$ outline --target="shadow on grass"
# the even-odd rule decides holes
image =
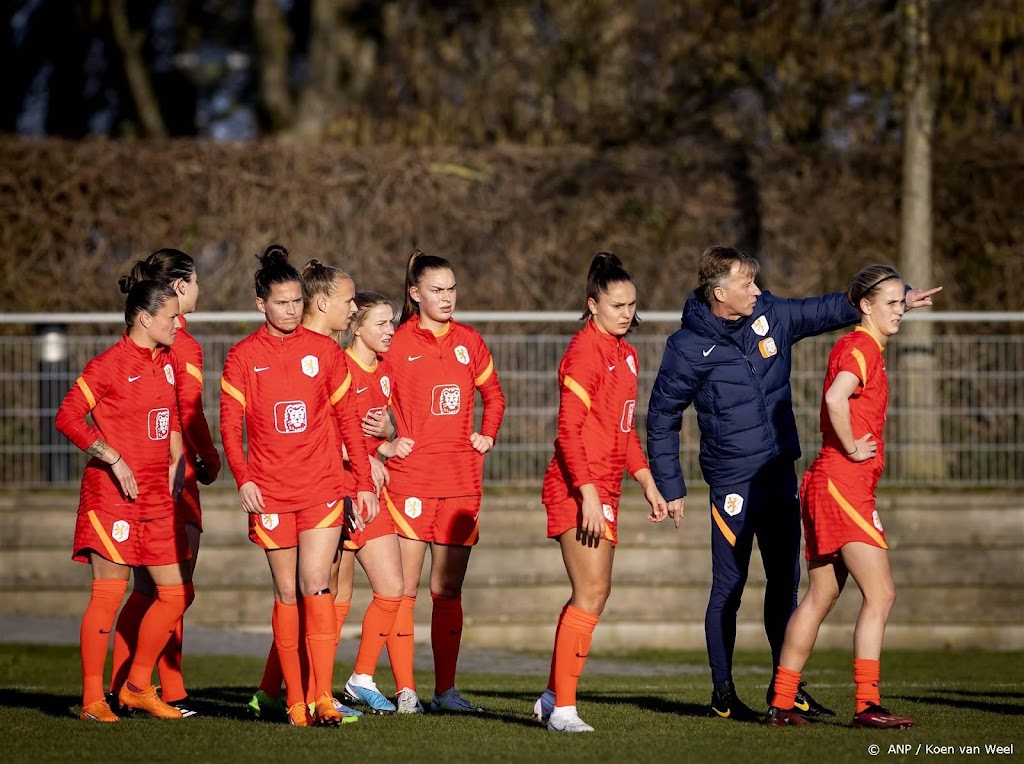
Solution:
[[[81,698],[77,695],[58,694],[54,693],[32,692],[15,689],[0,689],[0,708],[19,708],[40,711],[49,716],[60,718],[76,717],[80,711],[81,705]]]
[[[941,706],[967,710],[972,710],[1011,716],[1024,716],[1024,705],[1006,704],[976,700],[960,699],[951,697],[947,695],[960,695],[988,697],[1007,697],[1020,698],[1021,693],[995,693],[969,692],[952,689],[938,689],[935,696],[902,695],[892,695],[887,697],[926,705]]]

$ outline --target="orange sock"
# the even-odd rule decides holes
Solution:
[[[365,613],[363,621],[360,642],[353,673],[373,675],[381,652],[393,628],[403,597],[384,597],[375,593]]]
[[[871,704],[880,705],[881,701],[879,688],[880,676],[880,660],[861,659],[857,658],[854,662],[854,679],[856,686],[855,694],[856,706],[855,714],[863,711]]]
[[[435,677],[435,694],[439,695],[454,687],[457,664],[460,650],[463,625],[463,614],[461,597],[450,598],[431,594],[433,604],[431,623],[431,645],[434,659]]]
[[[771,705],[781,709],[789,710],[793,708],[796,696],[799,691],[801,673],[786,668],[780,665],[777,669],[774,679],[774,695]]]
[[[176,625],[186,610],[188,598],[186,585],[161,586],[157,585],[157,597],[146,613],[139,628],[138,642],[127,679],[128,683],[139,689],[148,688],[152,683],[153,668]]]
[[[139,627],[146,612],[153,602],[152,598],[133,590],[118,615],[115,630],[113,646],[113,667],[109,689],[115,696],[127,679],[130,663],[137,644]]]
[[[574,706],[576,702],[576,692],[579,678],[582,673],[589,650],[594,630],[600,617],[568,604],[559,626],[554,650],[556,707]]]
[[[334,605],[336,620],[336,633],[335,646],[340,640],[340,636],[345,622],[350,612],[351,606],[351,601],[335,601]]]
[[[83,707],[104,699],[103,676],[110,639],[118,609],[127,589],[127,580],[113,579],[92,580],[91,596],[83,616],[80,629],[80,642],[83,685]]]
[[[183,629],[183,617],[178,622],[157,662],[157,669],[161,687],[161,694],[165,702],[171,703],[185,699],[187,695],[183,680],[182,665]],[[194,584],[190,582],[185,584],[186,598],[186,611],[195,600]]]
[[[272,642],[265,666],[264,673],[258,688],[270,697],[276,699],[280,697],[283,678],[280,662],[275,644]]]
[[[555,651],[553,648],[550,665],[547,689],[553,693],[555,686]],[[566,603],[563,607],[561,611],[557,622],[555,636],[555,645],[557,643],[563,619],[570,603]]]
[[[314,698],[319,699],[324,695],[333,696],[333,673],[336,651],[337,620],[333,601],[329,593],[303,596],[303,605],[306,629],[306,641],[314,684]]]
[[[416,690],[414,674],[414,611],[417,597],[403,596],[391,633],[387,639],[386,644],[397,691],[406,688]]]
[[[304,701],[304,690],[302,680],[302,673],[299,660],[300,626],[299,617],[299,607],[295,604],[286,604],[275,600],[272,621],[274,639],[273,646],[277,656],[286,690],[286,703],[289,708]]]

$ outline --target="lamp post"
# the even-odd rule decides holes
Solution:
[[[43,476],[47,483],[57,485],[69,483],[72,478],[72,455],[65,440],[57,431],[55,425],[55,416],[69,385],[69,376],[67,326],[58,324],[46,324],[37,326],[38,352],[38,375],[42,470]]]

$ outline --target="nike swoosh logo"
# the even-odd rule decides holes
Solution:
[[[410,637],[414,636],[413,633],[400,633],[400,632],[395,635],[398,637]]]
[[[136,376],[129,376],[128,378],[128,382],[131,383],[140,379],[142,375],[138,375]]]
[[[576,655],[577,658],[587,658],[589,654],[590,653],[585,654],[581,654],[577,652]]]
[[[326,506],[330,509],[334,507],[338,502],[338,500],[333,500],[335,501],[328,502]]]
[[[269,366],[259,367],[254,366],[253,369],[255,373],[259,373],[267,370],[270,368]]]
[[[389,636],[391,635],[388,633],[379,633],[379,637],[385,638]]]
[[[809,711],[809,702],[806,701],[802,702],[794,701],[794,707],[801,711]]]
[[[110,634],[111,632],[111,630],[109,629],[105,630],[103,629],[99,629],[99,633],[102,634]]]
[[[423,355],[419,355],[415,356],[408,356],[407,359],[410,362],[417,360],[423,357],[421,356]]]
[[[724,712],[720,711],[712,706],[712,709],[719,717],[724,718],[729,718],[731,715],[731,709],[727,710]]]
[[[614,371],[615,368],[617,368],[613,365],[611,366],[609,366],[608,369],[610,371]]]
[[[702,353],[704,357],[708,357],[710,353],[714,350],[717,345],[712,345],[711,347],[706,350],[702,351]]]
[[[360,394],[368,389],[368,387],[363,387],[356,390],[357,395],[358,394]]]

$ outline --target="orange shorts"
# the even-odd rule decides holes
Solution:
[[[384,487],[381,492],[381,501],[393,520],[397,534],[403,538],[456,546],[473,546],[479,541],[479,519],[481,504],[481,495],[438,498],[425,498],[392,494]]]
[[[396,534],[396,528],[394,520],[391,514],[384,505],[383,500],[377,517],[370,523],[366,525],[363,531],[353,530],[347,522],[343,531],[342,550],[357,551],[363,548],[368,541],[378,538]],[[350,512],[349,507],[353,500],[346,496],[346,515]]]
[[[553,504],[546,505],[548,519],[547,534],[549,538],[556,539],[567,531],[579,529],[582,524],[582,504],[574,498],[570,498]],[[617,545],[618,541],[617,532],[618,506],[613,504],[603,503],[602,507],[605,521],[605,530],[603,540],[611,541],[613,545]]]
[[[838,558],[839,552],[846,543],[861,542],[887,549],[883,526],[877,511],[874,493],[867,485],[859,486],[839,482],[823,471],[811,468],[804,476],[800,491],[805,540],[806,560],[818,562],[830,562]]]
[[[343,525],[345,503],[339,499],[290,512],[258,514],[249,514],[249,537],[251,541],[264,549],[270,550],[297,547],[299,534],[307,530],[334,528]]]
[[[98,509],[79,512],[76,524],[72,560],[89,564],[91,550],[113,563],[129,566],[158,566],[175,564],[191,558],[191,553],[183,522],[174,515],[142,520]]]
[[[182,522],[194,525],[202,532],[202,516],[200,504],[198,488],[194,480],[190,481],[186,480],[185,486],[179,499],[175,505],[175,511]]]

